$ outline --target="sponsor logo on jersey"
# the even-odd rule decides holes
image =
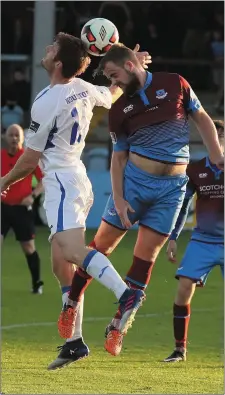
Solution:
[[[206,178],[207,177],[207,173],[200,173],[199,176],[199,178]]]
[[[132,111],[134,106],[131,104],[122,110],[124,111],[122,112],[126,113],[130,111]]]
[[[147,109],[145,112],[153,111],[159,108],[158,106],[154,106],[152,107]]]
[[[110,132],[111,139],[113,144],[116,144],[117,142],[117,137],[115,133],[114,132]]]
[[[35,134],[38,130],[40,126],[40,124],[32,120],[31,121],[31,125],[30,123],[29,129],[35,132]]]
[[[200,186],[200,192],[209,191],[213,191],[224,190],[224,185],[220,185],[216,184],[218,185],[206,185]]]
[[[75,94],[70,96],[65,99],[67,104],[69,104],[78,99],[82,99],[87,97],[88,95],[88,91],[83,91],[85,92],[81,92],[77,94]]]
[[[163,99],[169,94],[163,89],[156,91],[156,98],[159,99]]]

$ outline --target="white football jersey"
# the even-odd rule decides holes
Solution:
[[[80,158],[85,145],[85,139],[88,132],[93,113],[92,111],[94,106],[102,106],[109,109],[112,103],[112,96],[108,88],[93,85],[79,78],[75,78],[67,84],[58,84],[51,87],[49,86],[40,92],[35,99],[31,111],[31,123],[26,136],[26,146],[34,150],[42,152],[40,165],[44,173],[57,170],[66,171],[70,168],[75,169],[81,162]]]

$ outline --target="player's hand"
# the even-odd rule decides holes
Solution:
[[[122,198],[116,198],[118,199],[114,199],[115,207],[118,214],[120,218],[122,225],[127,229],[132,227],[132,223],[130,221],[128,217],[128,211],[132,213],[136,212],[135,211],[130,205],[127,201]]]
[[[177,251],[177,244],[175,240],[170,240],[167,247],[167,252],[166,250],[167,254],[168,260],[173,263],[176,263],[177,261],[176,257]]]
[[[7,189],[1,192],[1,198],[5,198],[7,195],[7,193],[9,189],[8,187]]]
[[[29,195],[23,199],[20,204],[27,207],[32,206],[32,205],[34,201],[33,197],[31,196],[33,195]]]
[[[152,63],[151,55],[146,51],[144,52],[139,52],[140,48],[140,45],[138,44],[136,44],[135,49],[134,47],[133,51],[138,59],[140,64],[146,69],[148,68],[148,64]]]

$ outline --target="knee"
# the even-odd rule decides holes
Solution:
[[[35,251],[35,245],[33,240],[32,240],[25,242],[21,242],[21,246],[23,251],[26,255],[30,255],[34,253]]]
[[[183,277],[182,276],[179,280],[178,290],[175,302],[178,305],[185,305],[190,303],[195,290],[196,285],[191,279]]]
[[[63,259],[68,262],[72,264],[74,264],[80,267],[81,267],[83,262],[89,251],[89,249],[84,246],[75,246],[72,248],[62,248]]]

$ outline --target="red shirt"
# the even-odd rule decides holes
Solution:
[[[38,181],[43,177],[42,173],[38,165],[34,172],[29,175],[22,180],[12,185],[8,191],[6,197],[2,197],[1,200],[5,203],[11,205],[19,205],[23,199],[32,193],[32,175],[34,174]],[[6,149],[1,149],[1,176],[5,175],[13,168],[20,157],[23,153],[25,149],[18,150],[14,156],[9,154]]]

